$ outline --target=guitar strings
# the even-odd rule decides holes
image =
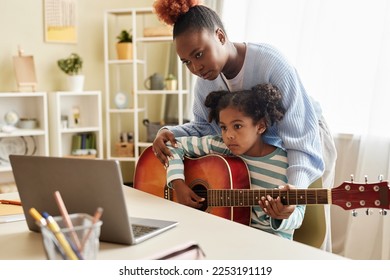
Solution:
[[[220,206],[245,205],[250,206],[256,204],[260,197],[271,195],[274,199],[280,196],[284,204],[296,205],[303,204],[301,205],[312,204],[327,204],[328,198],[328,194],[326,189],[304,189],[290,190],[282,191],[284,190],[248,189],[201,189],[194,192],[199,196],[205,198],[210,206]]]

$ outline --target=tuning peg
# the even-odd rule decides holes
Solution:
[[[364,176],[365,180],[366,185],[368,182],[368,176],[366,175]]]
[[[367,216],[369,216],[373,214],[373,213],[372,209],[368,208],[367,208],[365,212]]]
[[[353,184],[354,179],[354,175],[352,173],[350,176],[350,180]]]
[[[357,217],[358,215],[357,211],[356,210],[352,210],[352,215],[353,217]]]
[[[387,215],[387,211],[384,209],[382,209],[379,211],[380,215],[385,216]]]
[[[379,182],[382,182],[383,180],[383,175],[379,175],[378,178]]]

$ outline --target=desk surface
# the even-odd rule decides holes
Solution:
[[[116,259],[146,259],[174,247],[193,241],[198,243],[206,255],[206,259],[217,260],[232,260],[245,259],[249,260],[262,259],[274,260],[279,259],[315,259],[319,260],[330,259],[343,259],[342,257],[293,241],[287,240],[277,236],[197,210],[124,186],[124,192],[126,199],[129,216],[174,220],[180,221],[176,227],[148,240],[136,245],[130,246],[101,242],[98,258],[103,260]],[[0,224],[0,259],[17,260],[46,259],[40,233],[30,232],[25,221],[18,221]],[[17,199],[17,193],[12,194],[0,194],[1,199]]]

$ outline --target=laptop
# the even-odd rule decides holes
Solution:
[[[127,210],[123,192],[124,187],[119,162],[115,160],[68,158],[43,156],[9,155],[15,181],[23,207],[28,228],[32,231],[39,232],[40,230],[32,216],[28,214],[30,208],[34,207],[40,212],[47,212],[53,216],[61,215],[54,197],[54,192],[59,191],[69,213],[86,213],[92,216],[98,207],[102,207],[104,211],[101,218],[103,222],[100,237],[100,241],[130,245],[137,244],[176,226],[179,222],[153,219],[129,217]]]

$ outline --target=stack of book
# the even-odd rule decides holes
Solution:
[[[71,154],[73,156],[81,156],[96,157],[97,153],[96,146],[96,134],[92,132],[83,132],[85,133],[80,133],[72,135]]]

